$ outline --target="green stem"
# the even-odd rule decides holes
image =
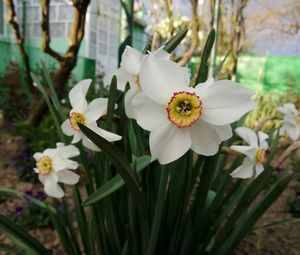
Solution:
[[[159,188],[154,216],[151,233],[147,254],[148,255],[154,254],[157,241],[160,227],[161,217],[162,215],[165,198],[167,187],[167,183],[169,175],[169,169],[170,168],[166,167],[161,170],[161,172]]]

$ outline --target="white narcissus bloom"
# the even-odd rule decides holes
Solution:
[[[189,87],[189,79],[186,79],[186,71],[175,62],[145,56],[140,70],[141,88],[143,92],[137,95],[133,98],[133,102],[136,112],[136,119],[138,124],[143,128],[150,131],[150,148],[153,160],[157,159],[162,164],[167,164],[177,159],[186,153],[190,148],[195,152],[202,155],[209,156],[216,154],[219,148],[219,144],[232,136],[231,123],[237,120],[246,113],[255,107],[255,102],[250,99],[255,91],[241,86],[229,80],[215,81],[208,79],[204,84],[198,84],[195,88]]]
[[[125,107],[126,115],[130,118],[135,118],[135,111],[132,105],[132,101],[133,97],[142,92],[141,90],[140,77],[139,73],[144,55],[136,49],[127,46],[122,56],[120,68],[116,70],[115,74],[117,78],[118,87],[120,90],[124,90],[127,82],[130,84],[130,88],[127,92],[125,96]],[[153,57],[159,59],[169,60],[171,55],[162,48],[158,49],[152,53],[150,51],[148,56]],[[186,78],[189,79],[189,73],[188,68],[182,67],[185,72]]]
[[[258,135],[252,130],[248,128],[244,127],[238,127],[235,131],[243,140],[249,144],[245,146],[237,146],[235,145],[230,147],[231,149],[240,153],[246,156],[246,157],[241,165],[230,174],[234,178],[241,178],[243,179],[255,177],[255,178],[260,174],[261,174],[264,169],[263,162],[264,164],[266,150],[268,149],[268,144],[266,140],[269,136],[263,132],[259,131]]]
[[[282,127],[281,125],[280,131],[280,135],[284,135],[286,132],[290,138],[295,141],[299,139],[300,137],[300,114],[298,110],[296,108],[294,104],[290,103],[287,103],[282,106],[278,107],[277,106],[277,111],[283,114]]]
[[[79,180],[79,175],[69,170],[74,170],[78,167],[78,163],[74,161],[69,159],[70,158],[78,156],[80,153],[78,149],[73,145],[64,146],[64,143],[57,143],[57,148],[51,149],[47,149],[43,152],[36,152],[33,156],[36,161],[36,166],[34,169],[35,172],[39,174],[39,180],[43,183],[46,194],[53,197],[60,198],[64,196],[64,192],[58,184],[58,182],[67,184],[72,185],[76,184]]]
[[[91,79],[86,79],[88,80],[83,80],[73,87],[69,93],[69,97],[72,108],[69,118],[63,122],[61,127],[64,134],[74,137],[71,143],[76,143],[82,140],[84,146],[91,150],[96,151],[100,151],[100,149],[89,139],[83,134],[77,124],[78,122],[86,126],[92,130],[96,133],[110,142],[116,141],[121,139],[122,137],[116,134],[107,131],[103,129],[98,127],[96,121],[107,112],[107,106],[108,98],[99,98],[95,99],[88,104],[85,98],[89,87],[91,83]]]

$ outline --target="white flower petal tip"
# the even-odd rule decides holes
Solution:
[[[92,150],[99,151],[101,150],[90,141],[86,137],[83,141],[84,136],[79,127],[77,123],[87,126],[97,126],[96,121],[102,116],[106,114],[107,110],[108,98],[98,98],[93,100],[88,104],[85,98],[86,95],[91,82],[91,80],[83,80],[76,85],[70,92],[69,95],[70,101],[73,108],[70,112],[69,118],[63,122],[61,126],[63,133],[69,136],[73,136],[71,143],[73,144],[78,142],[82,140],[84,146]],[[114,142],[117,138],[113,138]]]
[[[74,170],[78,167],[78,163],[74,161],[69,159],[70,158],[77,156],[80,154],[79,150],[73,145],[66,146],[62,143],[57,143],[57,148],[53,149],[47,149],[42,153],[35,153],[36,165],[34,169],[37,174],[39,174],[39,179],[44,185],[45,190],[46,194],[53,197],[60,198],[64,196],[64,192],[58,184],[59,182],[74,185],[79,181],[79,176],[70,170]]]
[[[296,109],[295,105],[291,103],[286,103],[288,104],[285,104],[281,107],[277,107],[277,111],[278,111],[283,114],[283,118],[281,124],[280,135],[283,135],[287,134],[291,140],[292,139],[294,141],[298,140],[300,137],[300,112]]]
[[[250,145],[244,146],[239,146],[235,145],[230,147],[231,149],[240,153],[246,156],[241,166],[240,166],[230,174],[234,178],[240,178],[244,179],[249,178],[255,178],[263,172],[264,168],[263,164],[264,164],[266,157],[266,151],[268,148],[268,144],[266,140],[268,139],[268,135],[261,131],[257,134],[252,130],[248,128],[244,127],[238,127],[235,131],[243,140]]]

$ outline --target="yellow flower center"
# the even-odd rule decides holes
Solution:
[[[139,72],[136,77],[136,83],[139,88],[141,87],[140,82],[140,77]]]
[[[183,128],[192,126],[195,121],[198,120],[202,113],[202,103],[199,97],[194,93],[187,92],[181,91],[183,92],[175,92],[170,100],[166,109],[167,109],[168,115],[168,119],[179,128]]]
[[[265,160],[265,154],[266,154],[265,150],[264,150],[260,148],[258,148],[257,150],[256,148],[256,153],[255,157],[256,161],[257,162],[261,164],[263,164]]]
[[[299,124],[300,126],[300,115],[298,116],[297,116],[296,120],[297,124]]]
[[[84,125],[86,124],[86,117],[83,115],[85,114],[73,112],[69,118],[70,123],[73,129],[77,130],[78,132],[80,129],[77,124],[78,122]]]
[[[52,161],[48,156],[44,156],[39,160],[37,161],[36,165],[38,170],[41,175],[48,175],[52,170]]]

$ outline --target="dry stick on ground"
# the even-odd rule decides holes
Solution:
[[[70,32],[69,37],[69,46],[67,50],[63,56],[62,56],[51,48],[50,44],[51,40],[49,29],[49,10],[50,0],[41,0],[42,14],[42,20],[41,24],[42,30],[42,50],[58,61],[61,67],[54,73],[54,83],[57,93],[60,99],[64,94],[65,86],[68,80],[70,74],[72,70],[76,65],[78,53],[82,40],[84,36],[84,30],[87,10],[90,0],[73,0],[74,14]],[[38,125],[47,109],[45,102],[39,98],[35,98],[32,102],[30,109],[30,112],[28,120],[34,125]]]
[[[283,162],[292,154],[295,150],[300,149],[300,141],[296,142],[292,144],[282,153],[278,159],[279,160],[275,160],[272,164],[273,167],[275,168],[280,167]]]
[[[25,71],[26,79],[28,83],[30,91],[32,92],[34,91],[33,80],[31,76],[31,70],[29,60],[29,58],[25,50],[24,45],[24,39],[22,35],[21,34],[19,25],[16,21],[16,14],[15,10],[14,1],[12,0],[4,0],[5,5],[6,3],[7,9],[7,22],[11,25],[13,30],[16,37],[16,41],[21,54],[21,56],[24,62],[25,66]]]
[[[199,33],[199,29],[198,12],[197,14],[198,6],[198,0],[191,0],[192,12],[191,28],[192,32],[192,42],[190,47],[189,48],[183,55],[179,62],[180,65],[186,65],[193,55],[195,51],[198,47],[200,42],[199,40],[198,31]]]

